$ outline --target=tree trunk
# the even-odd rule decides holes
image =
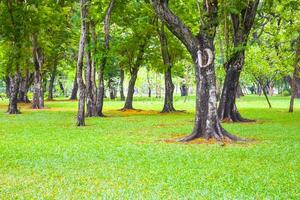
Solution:
[[[172,81],[172,75],[171,71],[172,67],[171,59],[168,48],[168,43],[164,28],[164,22],[162,22],[160,31],[158,27],[158,32],[160,40],[161,46],[161,50],[164,66],[165,64],[165,71],[164,75],[165,83],[165,90],[164,105],[162,111],[162,113],[172,112],[176,111],[174,107],[173,102],[174,85]]]
[[[292,81],[292,92],[291,96],[289,112],[293,112],[294,110],[294,100],[297,95],[297,91],[299,91],[300,89],[300,83],[298,86],[297,81],[298,79],[299,81],[300,68],[300,64],[299,66],[300,60],[300,31],[299,34],[296,45],[295,60],[294,67],[294,71]]]
[[[188,96],[188,86],[187,88],[186,84],[181,84],[180,88],[181,96]]]
[[[65,95],[65,89],[63,84],[60,79],[59,81],[58,79],[59,86],[61,91],[63,95],[64,97]]]
[[[125,101],[124,88],[124,81],[125,73],[123,69],[121,69],[120,72],[120,95],[121,101]]]
[[[81,33],[79,47],[78,53],[77,70],[77,80],[79,88],[79,98],[78,107],[77,122],[77,126],[85,126],[85,107],[86,91],[86,87],[84,82],[82,73],[83,69],[83,63],[84,51],[87,33],[87,25],[86,21],[88,14],[88,0],[80,0],[81,21]]]
[[[29,99],[27,94],[30,86],[32,82],[32,74],[31,74],[28,72],[27,72],[25,77],[20,79],[22,80],[20,82],[19,88],[18,103],[31,103]]]
[[[220,120],[235,122],[244,122],[249,121],[251,120],[244,119],[240,114],[237,109],[236,105],[236,101],[237,91],[239,86],[240,68],[237,68],[237,66],[242,66],[244,62],[244,52],[242,52],[233,57],[226,63],[225,68],[227,69],[221,97],[218,110],[218,115]]]
[[[104,82],[104,71],[107,61],[107,55],[109,51],[110,35],[110,21],[111,13],[113,9],[115,0],[111,0],[109,5],[106,11],[105,19],[104,20],[104,26],[105,40],[104,51],[105,51],[102,59],[102,63],[100,65],[98,75],[98,84],[97,99],[96,106],[97,116],[101,117],[105,116],[103,114],[103,106],[105,93]]]
[[[193,60],[195,65],[195,75],[197,88],[196,93],[196,108],[194,128],[192,134],[187,137],[182,139],[181,141],[189,141],[201,137],[207,139],[213,138],[220,141],[229,140],[238,140],[239,138],[230,134],[222,128],[217,114],[216,99],[216,80],[214,64],[215,50],[214,45],[214,41],[216,30],[218,13],[217,0],[204,0],[203,5],[204,9],[201,18],[201,23],[199,33],[196,38],[192,33],[180,19],[169,10],[167,0],[153,0],[152,4],[156,12],[166,23],[170,31],[185,45]]]
[[[135,83],[137,78],[137,73],[138,75],[139,68],[133,68],[131,71],[130,76],[131,74],[130,79],[130,81],[129,82],[127,95],[124,107],[123,106],[123,110],[127,110],[134,109],[133,106],[133,99]]]
[[[146,46],[148,38],[147,37],[143,39],[142,39],[141,43],[139,46],[139,50],[134,66],[131,67],[130,71],[130,75],[131,75],[128,87],[128,90],[126,99],[125,104],[122,110],[134,109],[133,106],[133,101],[134,89],[139,69],[142,64]]]
[[[148,90],[148,96],[150,99],[152,95],[151,82],[149,74],[150,71],[147,67],[147,76]]]
[[[219,120],[223,120],[235,122],[247,122],[252,120],[243,119],[237,109],[236,102],[236,97],[239,85],[240,74],[242,70],[244,65],[245,55],[245,48],[247,44],[248,37],[255,19],[258,4],[260,0],[248,1],[248,6],[244,9],[241,10],[240,14],[235,13],[231,15],[233,30],[233,44],[237,51],[232,54],[228,62],[224,64],[226,72],[226,74],[219,106],[218,111]]]
[[[86,78],[85,76],[86,84],[86,115],[87,117],[91,117],[96,116],[96,92],[94,87],[95,85],[94,80],[95,82],[94,75],[94,66],[92,63],[91,53],[90,48],[90,41],[89,24],[87,21],[86,24],[87,22],[86,39],[85,45],[88,47],[86,51]]]
[[[71,95],[70,100],[77,100],[78,87],[77,76],[77,72],[76,70],[75,79],[74,77],[73,87]]]
[[[6,89],[6,97],[9,98],[10,96],[10,77],[8,76],[7,75],[5,79]]]
[[[112,78],[109,78],[108,85],[110,95],[110,99],[112,100],[116,99],[116,90],[114,84],[114,80],[113,82]]]
[[[33,37],[33,58],[35,67],[34,78],[34,84],[33,95],[32,108],[35,109],[43,109],[44,107],[44,98],[43,87],[42,72],[42,68],[44,60],[42,50],[38,45],[37,37],[35,34]]]
[[[104,116],[103,111],[103,105],[105,93],[104,84],[104,74],[103,76],[104,71],[104,67],[106,63],[106,58],[103,58],[102,63],[99,68],[98,77],[98,82],[97,99],[96,108],[97,112],[97,116],[102,117]]]
[[[8,114],[19,114],[20,112],[17,107],[18,97],[19,88],[20,78],[20,74],[17,72],[12,78],[11,76],[9,77],[10,81],[10,85],[9,83],[10,89],[9,87],[10,93],[9,99]]]
[[[53,100],[53,96],[54,84],[55,79],[57,70],[57,66],[55,63],[55,65],[50,76],[50,80],[48,88],[48,100]]]

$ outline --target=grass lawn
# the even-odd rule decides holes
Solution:
[[[192,96],[185,103],[181,97],[176,98],[175,107],[180,110],[187,110],[187,113],[165,114],[159,114],[162,104],[161,100],[138,99],[134,104],[136,108],[144,110],[139,112],[121,112],[116,110],[122,107],[123,102],[113,101],[105,102],[105,114],[109,117],[103,118],[90,118],[86,120],[87,127],[79,128],[75,127],[77,103],[66,101],[46,102],[47,109],[41,110],[31,110],[29,105],[21,105],[22,115],[10,116],[5,113],[6,107],[6,102],[0,102],[0,199],[137,199],[285,199],[300,199],[300,101],[296,100],[296,112],[292,114],[288,113],[289,97],[271,97],[274,109],[268,109],[264,97],[248,96],[241,99],[238,104],[241,112],[246,118],[257,119],[257,123],[233,124],[222,124],[227,130],[242,137],[255,139],[255,142],[244,144],[230,144],[223,146],[216,144],[186,144],[165,142],[165,140],[187,135],[192,131],[193,122],[194,102]]]

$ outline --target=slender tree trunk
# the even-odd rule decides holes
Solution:
[[[55,63],[55,65],[50,76],[50,80],[48,88],[48,100],[53,100],[53,96],[54,84],[55,79],[57,70],[57,66]]]
[[[33,37],[33,56],[35,68],[34,77],[34,83],[33,98],[32,105],[33,109],[43,109],[44,107],[44,98],[43,87],[42,72],[42,68],[44,60],[42,50],[38,45],[37,37],[35,34]]]
[[[245,48],[247,44],[248,37],[255,19],[257,9],[259,2],[259,0],[248,1],[248,5],[245,9],[241,10],[240,14],[231,14],[232,23],[233,29],[233,41],[234,47],[238,50],[233,54],[232,54],[229,60],[225,65],[226,74],[219,106],[218,111],[219,120],[223,120],[235,122],[243,122],[254,121],[252,120],[244,119],[240,114],[237,109],[236,102],[236,97],[239,85],[240,72],[242,71],[244,63],[245,55]]]
[[[197,88],[196,93],[196,108],[194,128],[192,134],[187,137],[182,139],[181,141],[189,141],[201,137],[207,139],[213,138],[220,141],[229,140],[238,140],[239,138],[230,134],[222,128],[217,114],[216,99],[216,80],[214,64],[215,51],[214,44],[214,40],[216,31],[218,12],[218,0],[204,0],[203,5],[204,9],[201,18],[201,24],[199,34],[195,37],[185,24],[182,23],[180,19],[169,10],[167,0],[153,0],[152,4],[156,12],[165,22],[171,32],[185,45],[193,60],[195,65],[195,75]]]
[[[110,0],[110,3],[106,11],[106,13],[104,21],[104,25],[105,41],[105,46],[104,44],[105,51],[102,59],[102,63],[100,65],[98,75],[98,82],[97,101],[96,106],[97,116],[101,117],[105,116],[103,114],[103,106],[105,93],[104,82],[104,71],[107,61],[107,55],[109,51],[110,46],[110,21],[111,13],[113,9],[115,1],[116,0]]]
[[[6,97],[9,98],[10,96],[10,77],[8,76],[7,75],[5,79],[6,89]]]
[[[61,91],[63,95],[64,97],[65,95],[65,89],[63,84],[60,79],[59,81],[58,79],[59,86]]]
[[[124,88],[124,81],[125,73],[123,69],[121,69],[120,72],[120,95],[121,101],[125,101]]]
[[[293,112],[294,110],[294,100],[297,95],[297,91],[299,91],[300,89],[300,83],[298,86],[297,84],[297,80],[299,80],[300,68],[300,35],[300,31],[299,34],[296,45],[295,61],[294,66],[294,71],[292,81],[292,86],[291,90],[292,92],[291,96],[289,112]]]
[[[8,77],[10,78],[10,85],[9,83],[10,89],[9,103],[8,110],[8,114],[18,114],[20,113],[17,107],[18,97],[19,87],[20,79],[20,75],[17,71],[14,76],[10,77],[12,76]]]
[[[87,48],[86,53],[86,78],[85,76],[86,83],[86,115],[87,117],[91,117],[96,116],[96,101],[95,103],[96,97],[96,91],[94,91],[94,87],[95,85],[94,80],[95,82],[94,75],[94,65],[92,64],[92,60],[90,48]],[[90,47],[90,37],[89,28],[89,24],[87,21],[86,40],[85,45],[88,47]]]
[[[164,28],[164,22],[162,22],[160,31],[158,27],[158,32],[160,40],[161,46],[161,51],[163,60],[165,67],[164,77],[165,81],[165,90],[164,105],[162,110],[162,114],[163,113],[173,112],[176,111],[174,107],[173,102],[174,85],[172,81],[172,75],[171,71],[172,67],[171,59],[168,48],[168,43]]]
[[[142,64],[146,46],[148,38],[147,37],[144,39],[140,39],[143,40],[139,46],[139,50],[134,66],[131,67],[130,72],[130,79],[128,87],[128,90],[126,99],[125,104],[122,110],[127,110],[134,109],[133,106],[133,101],[134,89],[137,78],[137,76],[139,69]]]
[[[125,104],[123,108],[123,110],[127,110],[134,109],[133,106],[133,99],[135,83],[137,78],[137,73],[138,75],[139,68],[133,68],[131,71],[130,75],[131,75],[128,87],[128,90],[126,99]]]
[[[99,68],[98,77],[98,82],[97,99],[96,109],[97,111],[97,116],[102,117],[104,116],[103,111],[103,105],[105,93],[104,82],[104,74],[103,76],[104,71],[104,67],[106,63],[106,58],[103,58],[102,63]]]
[[[73,87],[71,95],[70,100],[77,100],[78,87],[77,76],[77,72],[76,70],[75,79],[74,77]]]
[[[32,82],[32,73],[31,75],[28,71],[23,79],[22,77],[20,83],[19,88],[18,103],[31,103],[29,99],[27,94],[30,86]]]
[[[181,84],[180,88],[181,96],[188,96],[188,88],[186,84]]]
[[[108,85],[110,95],[110,99],[113,100],[116,98],[116,92],[114,84],[114,80],[113,82],[112,78],[109,78]]]
[[[150,70],[148,68],[147,70],[147,75],[148,89],[148,96],[150,99],[152,95],[151,82],[149,74]]]
[[[86,92],[86,88],[85,84],[83,80],[83,73],[82,75],[83,67],[83,63],[84,51],[87,33],[87,24],[86,22],[88,14],[88,5],[89,1],[87,0],[80,0],[81,22],[81,33],[79,47],[78,53],[77,70],[77,80],[79,88],[79,98],[78,107],[77,122],[77,126],[85,126],[85,108]]]

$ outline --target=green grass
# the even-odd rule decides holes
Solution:
[[[250,96],[239,99],[239,107],[244,117],[259,120],[255,123],[241,124],[223,124],[226,129],[242,137],[254,139],[257,141],[249,144],[233,144],[223,147],[217,144],[191,144],[167,143],[163,140],[189,134],[192,129],[193,121],[194,99],[189,97],[185,103],[182,98],[176,98],[176,109],[187,110],[187,113],[168,114],[159,114],[162,104],[161,100],[154,99],[150,100],[140,99],[134,103],[135,107],[146,111],[134,113],[123,113],[116,110],[122,107],[122,102],[114,101],[105,102],[105,113],[108,118],[90,118],[86,120],[87,126],[83,128],[76,128],[75,123],[77,103],[64,101],[45,102],[48,109],[39,111],[30,109],[26,106],[21,107],[22,115],[10,116],[5,113],[6,102],[0,102],[0,199],[184,199],[300,199],[300,101],[296,100],[296,112],[292,114],[287,112],[289,99],[285,97],[275,97],[271,98],[274,108],[269,110],[263,97]]]

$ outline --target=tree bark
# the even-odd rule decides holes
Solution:
[[[57,71],[57,65],[55,64],[50,76],[50,79],[48,89],[48,100],[53,100],[53,97],[54,83]]]
[[[218,111],[219,120],[223,120],[235,122],[247,122],[253,120],[248,120],[243,118],[238,111],[236,104],[236,95],[238,90],[240,74],[242,70],[244,65],[245,55],[245,48],[247,44],[248,37],[254,22],[258,5],[260,0],[251,0],[245,9],[241,10],[240,14],[231,14],[233,30],[233,41],[234,47],[238,50],[232,54],[228,61],[223,65],[225,66],[226,74],[219,106]]]
[[[120,72],[120,95],[121,101],[125,101],[124,88],[124,83],[125,73],[123,69],[121,69]]]
[[[116,98],[116,90],[114,84],[114,80],[113,82],[112,78],[109,78],[108,82],[108,86],[110,95],[110,99],[113,100]]]
[[[89,47],[91,46],[90,43],[90,39],[89,24],[87,21],[86,29],[86,40],[85,45],[88,47],[86,51],[86,71],[85,75],[86,89],[86,115],[87,117],[91,117],[96,116],[96,92],[94,87],[95,85],[94,80],[95,82],[94,73],[94,66],[92,62],[91,52]]]
[[[214,45],[214,40],[216,31],[218,12],[218,0],[204,0],[203,5],[204,9],[201,18],[201,24],[199,32],[196,38],[192,33],[180,19],[169,10],[167,0],[153,0],[152,4],[157,14],[165,21],[168,28],[186,47],[190,54],[195,64],[195,75],[197,87],[196,94],[196,108],[194,128],[192,134],[181,140],[182,141],[189,141],[201,137],[207,139],[213,138],[220,141],[229,140],[238,140],[239,138],[230,134],[222,128],[217,114],[216,99],[216,79],[214,65],[215,50]]]
[[[104,47],[105,51],[99,68],[98,77],[98,84],[97,99],[96,106],[97,116],[102,117],[104,116],[103,111],[103,106],[105,93],[104,82],[104,71],[107,61],[107,56],[110,46],[110,20],[112,11],[114,6],[115,0],[111,0],[109,5],[106,11],[104,22],[105,43]]]
[[[24,78],[21,78],[20,76],[21,82],[20,80],[19,90],[18,99],[18,103],[31,103],[31,101],[29,99],[27,94],[30,86],[33,80],[32,81],[33,75],[31,73],[27,72]]]
[[[162,111],[162,113],[174,112],[176,111],[173,104],[173,95],[175,86],[174,85],[172,81],[172,71],[171,73],[172,65],[171,59],[168,48],[168,43],[165,31],[165,26],[163,21],[159,30],[159,28],[158,27],[158,31],[161,47],[161,52],[163,60],[163,62],[165,66],[164,78],[165,80],[165,90],[164,105]]]
[[[292,87],[291,92],[292,90],[291,96],[289,112],[293,112],[294,110],[294,100],[297,95],[297,91],[299,91],[300,89],[299,85],[297,85],[297,80],[299,80],[300,68],[300,64],[299,66],[300,60],[300,31],[299,34],[296,45],[295,59],[294,68],[293,76],[292,81]]]
[[[6,89],[6,97],[9,98],[10,96],[10,77],[8,76],[7,75],[5,79]]]
[[[43,87],[42,72],[42,68],[44,60],[42,51],[41,47],[38,46],[37,35],[35,35],[34,34],[32,43],[33,45],[33,57],[35,69],[34,76],[34,88],[33,93],[32,108],[35,109],[43,109],[44,107],[44,98]]]
[[[77,76],[77,69],[75,75],[75,76],[73,84],[73,87],[71,95],[70,100],[77,100],[78,87]]]
[[[16,72],[14,76],[11,76],[9,77],[10,81],[10,85],[9,83],[10,89],[9,87],[10,93],[9,99],[8,114],[19,114],[20,112],[17,107],[18,97],[19,88],[20,78],[20,73],[18,72]]]
[[[133,106],[133,101],[134,89],[137,78],[138,73],[139,69],[142,64],[146,46],[148,38],[143,38],[145,39],[140,39],[142,40],[140,45],[139,46],[139,51],[136,60],[134,64],[130,69],[130,79],[128,87],[127,98],[126,96],[125,104],[122,110],[127,110],[134,109]]]
[[[188,86],[187,88],[186,84],[181,84],[180,88],[181,96],[188,96]]]
[[[137,73],[138,75],[139,68],[133,68],[130,73],[130,80],[129,82],[127,95],[126,99],[125,104],[122,110],[127,110],[134,109],[133,106],[133,99],[135,83],[137,78]]]
[[[83,80],[83,73],[82,75],[83,67],[83,63],[84,51],[87,33],[87,24],[86,22],[88,14],[88,6],[89,0],[80,0],[81,23],[81,34],[80,38],[78,54],[77,69],[77,80],[79,88],[79,100],[78,105],[77,122],[77,126],[85,126],[85,108],[86,92],[86,88],[85,84]]]

